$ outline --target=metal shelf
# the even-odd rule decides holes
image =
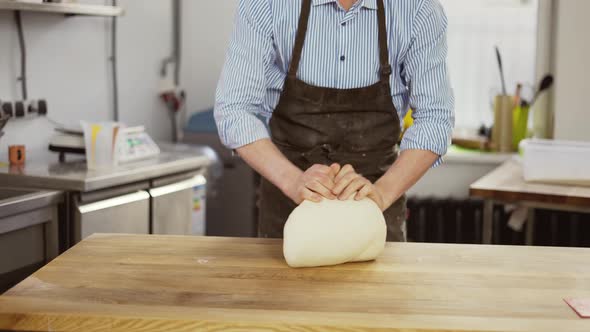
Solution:
[[[39,3],[8,0],[0,0],[0,10],[24,11],[39,12],[55,14],[80,15],[91,16],[120,16],[124,14],[124,10],[120,7],[97,5],[93,5],[73,3]]]

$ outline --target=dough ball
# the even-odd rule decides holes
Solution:
[[[386,223],[382,212],[374,201],[366,199],[360,201],[350,200],[345,201],[325,199],[319,203],[305,201],[292,212],[287,221],[284,230],[284,240],[283,251],[287,264],[292,267],[312,267],[343,264],[343,263],[373,260],[383,251],[386,239]]]

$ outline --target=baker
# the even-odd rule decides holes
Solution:
[[[439,164],[448,147],[454,122],[454,101],[446,65],[447,47],[446,37],[447,21],[439,0],[240,0],[235,26],[216,96],[215,116],[222,143],[234,150],[252,167],[262,175],[259,202],[259,236],[281,238],[284,224],[292,210],[304,200],[319,201],[326,199],[371,198],[382,209],[387,222],[387,241],[405,241],[406,202],[404,194],[434,165]],[[401,128],[400,121],[411,106],[415,124],[407,130],[398,148]]]

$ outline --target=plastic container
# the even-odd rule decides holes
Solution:
[[[520,148],[522,152],[523,166],[523,173],[525,181],[532,182],[586,186],[590,186],[590,142],[564,141],[558,140],[532,139],[522,140]]]
[[[116,147],[118,133],[121,126],[119,123],[112,122],[92,123],[82,121],[81,124],[83,129],[87,162],[87,168],[90,170],[96,170],[112,168],[118,164],[117,152],[117,145]]]

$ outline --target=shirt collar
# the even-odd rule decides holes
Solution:
[[[377,10],[377,0],[358,0],[362,2],[362,7],[369,9]],[[312,0],[312,2],[313,6],[317,6],[326,4],[331,3],[335,3],[339,0]]]

